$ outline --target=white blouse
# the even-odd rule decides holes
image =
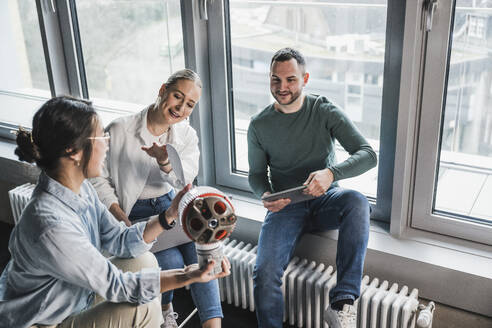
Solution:
[[[148,132],[146,123],[149,107],[140,112],[129,116],[119,118],[110,123],[106,129],[110,135],[109,149],[101,177],[92,178],[91,182],[95,188],[102,203],[108,208],[114,203],[118,203],[124,212],[129,215],[134,204],[140,197],[145,187],[152,168],[159,168],[155,158],[149,156],[141,147],[149,145],[145,139],[145,133]],[[187,120],[171,125],[168,134],[167,143],[175,148],[180,158],[184,175],[184,184],[172,170],[168,175],[159,169],[160,178],[166,186],[166,190],[193,182],[198,173],[200,152],[198,146],[198,138],[195,130],[189,124]],[[184,234],[180,225],[176,225],[174,229],[160,235],[157,244],[151,251],[161,250],[190,240]]]
[[[157,164],[151,167],[144,187],[138,199],[145,199],[156,198],[168,193],[172,190],[172,186],[163,179],[161,177],[161,169]],[[160,145],[166,144],[168,140],[168,133],[166,132],[159,136],[155,136],[151,134],[147,127],[147,124],[145,124],[145,129],[142,129],[142,136],[146,142],[146,146],[151,146],[154,142]]]

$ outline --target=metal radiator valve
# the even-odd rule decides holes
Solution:
[[[431,301],[431,303],[430,301],[426,307],[423,303],[419,305],[420,312],[417,319],[417,326],[421,328],[430,328],[432,327],[433,315],[435,308],[435,303]]]

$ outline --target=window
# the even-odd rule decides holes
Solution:
[[[139,2],[111,0],[102,2],[87,0],[77,0],[76,12],[80,34],[88,96],[98,107],[134,111],[138,111],[155,100],[160,87],[172,72],[185,67],[184,60],[180,5],[179,0],[164,1],[158,0]]]
[[[463,0],[457,0],[455,6],[446,5],[439,14],[445,18],[436,22],[436,26],[430,31],[427,45],[426,70],[423,81],[424,89],[429,85],[436,84],[445,86],[440,92],[424,92],[422,102],[421,130],[417,161],[413,226],[415,227],[490,244],[492,239],[492,207],[490,201],[492,190],[492,145],[491,141],[492,127],[492,56],[488,50],[492,36],[483,39],[484,31],[492,27],[492,4],[484,3],[480,4]],[[450,34],[449,43],[438,33],[441,29]],[[439,52],[446,61],[438,61],[436,56]]]
[[[109,0],[102,2],[86,0],[48,1],[15,0],[0,2],[0,37],[5,49],[0,55],[0,100],[4,108],[15,108],[16,110],[0,110],[0,135],[9,137],[8,131],[20,125],[29,127],[34,113],[41,104],[53,94],[60,95],[64,94],[87,98],[93,101],[105,124],[121,115],[137,111],[155,101],[159,88],[172,71],[185,67],[181,15],[181,4],[179,0],[160,1],[152,0],[136,4],[130,1]]]
[[[316,2],[302,1],[268,1],[233,0],[225,2],[223,10],[224,34],[224,49],[217,48],[217,55],[225,51],[226,76],[212,72],[214,80],[223,79],[225,87],[229,90],[227,103],[214,103],[214,108],[226,108],[227,114],[214,119],[214,125],[230,124],[230,136],[220,135],[216,137],[215,148],[226,149],[216,162],[217,183],[242,189],[250,190],[246,180],[248,170],[246,133],[251,117],[273,102],[269,89],[269,63],[274,52],[283,47],[290,46],[300,50],[306,58],[310,78],[305,92],[323,95],[344,109],[374,148],[379,152],[382,97],[382,86],[376,82],[371,91],[366,94],[364,90],[364,76],[383,76],[385,61],[387,4],[385,0],[361,1],[357,0],[333,1],[325,0]],[[378,175],[377,167],[361,177],[341,181],[342,186],[356,186],[369,196],[376,198]],[[348,155],[339,147],[337,158],[341,160]],[[257,65],[240,65],[250,61],[261,63]],[[223,24],[217,19],[215,24]]]
[[[29,127],[33,111],[52,94],[65,94],[92,99],[106,123],[120,115],[136,111],[154,101],[158,88],[171,71],[187,66],[199,72],[204,82],[204,93],[190,120],[198,132],[202,149],[200,183],[229,187],[248,192],[246,131],[251,117],[273,101],[269,91],[269,63],[273,52],[284,46],[293,46],[305,53],[311,78],[306,91],[325,95],[345,110],[379,154],[379,166],[359,177],[342,181],[342,185],[362,191],[374,203],[372,217],[385,221],[391,220],[391,229],[397,236],[404,229],[428,231],[488,244],[492,241],[492,209],[488,200],[492,191],[492,62],[490,52],[492,20],[491,2],[461,0],[440,2],[429,31],[425,30],[428,14],[422,1],[349,0],[323,1],[224,0],[200,2],[189,0],[151,0],[136,4],[130,1],[53,0],[46,1],[14,0],[0,2],[0,37],[6,51],[1,52],[0,99],[0,135],[19,123]],[[343,161],[348,155],[340,147],[337,158]]]
[[[30,127],[33,113],[41,103],[51,95],[49,82],[36,9],[36,2],[29,0],[15,0],[13,1],[1,1],[0,6],[0,40],[2,47],[0,54],[0,101],[3,107],[0,111],[0,121],[14,125],[20,124],[25,127]],[[7,110],[14,107],[16,110]]]

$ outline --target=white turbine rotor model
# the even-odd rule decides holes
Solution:
[[[215,260],[214,274],[222,272],[221,263],[223,256],[222,245],[221,241],[228,237],[232,232],[237,221],[232,204],[226,195],[219,190],[208,186],[199,186],[192,189],[187,192],[180,201],[178,209],[180,222],[184,231],[190,239],[194,241],[196,245],[199,266],[204,267],[211,259]]]

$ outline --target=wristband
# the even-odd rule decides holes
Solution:
[[[159,215],[159,222],[162,227],[166,230],[169,230],[173,228],[176,224],[176,219],[174,219],[169,225],[166,218],[166,211],[165,211],[160,214]]]
[[[160,167],[164,167],[170,164],[170,162],[168,159],[166,162],[162,163],[158,162],[158,164]]]

